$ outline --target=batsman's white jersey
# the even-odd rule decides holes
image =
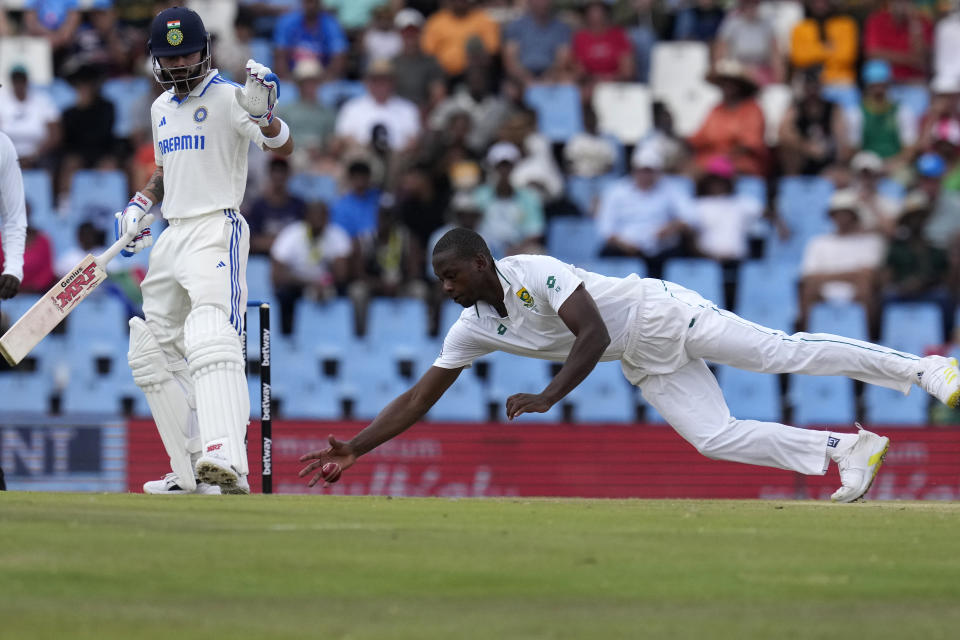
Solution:
[[[476,359],[494,350],[557,361],[565,361],[576,338],[557,315],[559,307],[582,282],[595,301],[612,340],[601,360],[620,360],[625,376],[680,435],[708,457],[793,470],[807,474],[825,473],[828,433],[732,417],[706,360],[756,372],[845,376],[907,393],[918,379],[921,358],[872,344],[829,334],[786,333],[757,325],[720,308],[695,292],[670,282],[636,277],[612,278],[589,272],[546,256],[520,255],[496,261],[508,315],[504,317],[484,301],[465,309],[446,335],[440,355],[433,364],[446,369],[468,366]]]
[[[156,98],[151,108],[155,161],[164,171],[164,197],[161,210],[165,218],[190,218],[217,211],[238,209],[243,197],[247,175],[247,159],[250,141],[262,146],[264,138],[260,128],[236,101],[234,91],[238,85],[220,76],[217,69],[212,69],[201,83],[182,101],[170,90]]]

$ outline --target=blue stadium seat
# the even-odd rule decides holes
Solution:
[[[134,110],[139,108],[141,100],[150,93],[154,80],[139,76],[122,78],[113,78],[106,81],[102,87],[102,95],[113,104],[115,109],[115,116],[113,134],[119,138],[128,138],[132,132],[135,115]]]
[[[799,426],[816,426],[849,424],[855,420],[855,405],[853,381],[846,377],[791,375],[790,395],[794,408],[794,422]]]
[[[575,175],[567,176],[566,185],[566,192],[568,197],[578,208],[583,215],[590,216],[594,210],[595,203],[599,201],[601,195],[617,178],[611,175],[606,175],[589,178]]]
[[[926,425],[928,421],[928,410],[930,397],[919,388],[912,389],[909,395],[905,396],[898,391],[873,385],[868,385],[865,391],[866,419],[869,424],[882,424],[916,426]]]
[[[573,404],[573,418],[575,422],[627,423],[636,421],[636,398],[635,389],[624,377],[618,360],[611,362],[600,362],[585,380],[564,399]]]
[[[449,299],[445,299],[441,304],[441,308],[439,322],[439,330],[438,335],[441,340],[449,329],[459,318],[465,308]]]
[[[64,111],[72,106],[76,103],[76,92],[72,85],[63,78],[55,78],[47,90],[49,95],[54,104],[60,111]]]
[[[717,377],[732,416],[738,418],[774,422],[780,422],[782,418],[782,410],[780,398],[779,378],[773,375],[742,370],[727,366],[719,366]]]
[[[113,230],[114,212],[122,209],[130,198],[125,172],[118,170],[81,170],[74,173],[70,190],[70,209],[74,219],[93,222],[101,228]]]
[[[489,399],[498,405],[498,419],[505,419],[505,402],[508,397],[517,393],[540,393],[549,383],[552,378],[550,370],[550,362],[501,352],[494,352],[483,358],[490,363],[488,376],[490,382]],[[514,420],[518,422],[562,422],[562,407],[559,402],[546,413],[540,414],[525,414]]]
[[[850,85],[827,85],[822,88],[821,93],[823,98],[840,106],[845,109],[857,109],[860,105],[860,91],[856,86]]]
[[[866,313],[863,307],[855,303],[846,303],[832,302],[817,304],[811,309],[807,327],[809,333],[828,333],[858,340],[868,340],[868,329]]]
[[[301,299],[296,305],[294,317],[294,336],[298,345],[302,347],[315,346],[319,344],[340,345],[347,349],[355,340],[354,327],[354,310],[352,302],[345,298],[336,298],[322,303]]]
[[[798,176],[788,176],[780,179],[776,204],[777,211],[793,232],[805,235],[822,232],[830,228],[827,212],[830,198],[834,189],[832,183],[826,178]]]
[[[326,82],[320,87],[319,94],[319,98],[321,103],[331,108],[338,109],[347,101],[351,99],[366,94],[366,87],[363,82],[343,80],[336,80],[338,81]]]
[[[273,42],[267,38],[253,38],[249,43],[252,58],[264,65],[269,67],[273,67]],[[287,102],[287,96],[282,96],[283,100]],[[238,81],[241,79],[235,78],[231,80]]]
[[[547,249],[549,254],[565,262],[577,264],[597,257],[602,244],[602,239],[598,236],[594,220],[589,218],[571,217],[558,217],[550,221],[547,232]]]
[[[902,183],[890,178],[883,178],[878,185],[878,192],[882,195],[896,201],[902,201],[906,194],[906,189]]]
[[[890,100],[908,108],[918,120],[925,114],[929,106],[930,100],[930,94],[926,87],[921,85],[895,85],[888,88],[888,96]]]
[[[575,265],[586,270],[608,276],[623,278],[632,274],[636,274],[643,279],[647,274],[646,264],[641,259],[626,257],[600,257]]]
[[[50,397],[55,391],[50,377],[44,375],[7,372],[0,374],[0,396],[3,400],[0,404],[0,414],[25,412],[32,413],[47,413],[50,409]]]
[[[25,198],[30,208],[30,221],[32,226],[45,230],[47,225],[55,219],[55,213],[53,202],[53,192],[50,174],[44,169],[27,169],[22,171]]]
[[[691,197],[695,196],[695,183],[689,176],[672,174],[665,174],[660,177],[660,181],[669,188]]]
[[[274,292],[271,277],[271,262],[269,257],[260,255],[251,255],[248,261],[246,273],[246,278],[248,290],[248,300],[268,300],[272,298]]]
[[[419,344],[428,338],[428,309],[423,301],[415,298],[393,298],[379,297],[371,300],[368,311],[367,326],[367,337],[381,343],[386,342],[402,343],[406,342]]]
[[[481,384],[471,371],[467,370],[462,372],[455,382],[430,410],[426,416],[428,420],[442,422],[482,422],[488,419],[487,403],[487,397]]]
[[[753,322],[791,333],[796,316],[798,304],[797,283],[797,264],[762,261],[749,261],[742,264],[739,270],[737,294],[735,305],[737,314]]]
[[[64,413],[74,414],[79,413],[93,414],[91,413],[118,415],[122,413],[123,407],[122,400],[123,394],[114,382],[94,378],[82,381],[72,381],[63,391],[61,409]]]
[[[708,300],[723,305],[723,276],[720,264],[712,260],[700,258],[674,258],[667,261],[664,268],[664,279],[681,285],[695,291]]]
[[[740,195],[744,195],[752,197],[760,202],[765,204],[767,200],[767,187],[766,183],[762,178],[755,176],[741,176],[737,178],[735,186],[735,192]]]
[[[14,323],[40,299],[40,295],[29,293],[21,293],[16,296],[8,300],[0,301],[0,311],[9,317],[12,325]]]
[[[537,114],[538,130],[553,142],[562,142],[583,131],[582,110],[580,93],[576,85],[564,84],[551,85],[543,84],[530,85],[524,95],[524,100]]]
[[[67,338],[70,345],[82,345],[94,340],[105,342],[113,341],[125,346],[128,341],[128,327],[129,315],[124,302],[117,297],[106,293],[99,294],[95,293],[76,306],[66,320]]]
[[[881,343],[885,346],[901,351],[922,356],[929,346],[942,344],[944,340],[942,322],[942,314],[939,306],[933,303],[894,303],[884,306],[881,331]]]
[[[325,420],[336,420],[343,418],[341,398],[331,384],[317,384],[310,387],[291,387],[285,384],[274,384],[272,388],[272,396],[277,399],[280,414],[286,418]],[[251,419],[259,419],[260,415],[259,399],[260,395],[259,380],[251,376],[248,382],[251,396]]]
[[[336,180],[332,176],[304,173],[299,173],[292,176],[288,184],[288,188],[291,194],[295,195],[308,202],[322,201],[330,205],[339,196]]]

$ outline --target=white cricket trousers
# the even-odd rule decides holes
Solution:
[[[787,373],[848,377],[908,393],[919,372],[919,357],[868,343],[829,334],[798,333],[790,335],[748,321],[705,300],[699,294],[669,282],[644,280],[644,298],[639,308],[622,365],[628,379],[639,386],[646,401],[656,409],[680,435],[707,457],[791,470],[810,475],[822,475],[826,470],[827,431],[801,429],[776,423],[737,419],[731,416],[719,386],[705,360],[751,371],[774,374]]]

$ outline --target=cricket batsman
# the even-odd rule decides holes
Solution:
[[[244,86],[233,83],[211,68],[211,42],[200,15],[188,8],[176,7],[163,10],[151,22],[149,48],[156,80],[167,90],[156,99],[151,108],[156,169],[149,181],[116,216],[117,239],[134,227],[138,232],[122,254],[128,256],[154,244],[146,215],[157,202],[169,226],[152,251],[142,288],[144,319],[131,318],[128,359],[135,383],[143,390],[173,468],[162,480],[146,482],[144,492],[156,494],[212,493],[249,493],[245,432],[250,410],[240,338],[247,295],[245,276],[249,247],[248,226],[238,209],[244,194],[250,141],[266,151],[288,156],[294,148],[288,125],[272,113],[277,100],[277,77],[269,68],[250,59]]]

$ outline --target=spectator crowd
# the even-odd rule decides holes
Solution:
[[[476,228],[497,255],[551,251],[550,229],[559,218],[593,220],[598,257],[628,258],[657,278],[672,257],[702,257],[722,264],[729,305],[736,299],[737,265],[750,258],[776,259],[778,249],[800,239],[793,261],[799,281],[797,328],[804,328],[811,307],[828,299],[861,303],[876,335],[886,302],[926,300],[942,306],[945,329],[951,330],[960,273],[960,61],[949,42],[960,42],[960,8],[955,1],[761,0],[287,0],[226,2],[186,1],[203,16],[213,37],[214,64],[229,78],[241,80],[248,57],[270,65],[281,79],[279,113],[289,124],[298,149],[290,160],[253,154],[244,210],[251,227],[251,253],[269,259],[284,332],[292,332],[298,301],[346,296],[355,303],[359,333],[372,296],[416,296],[437,307],[440,297],[428,260],[432,244],[452,225]],[[91,170],[122,172],[132,192],[154,169],[148,104],[158,95],[146,50],[147,26],[155,12],[175,3],[128,0],[25,0],[0,11],[0,40],[8,42],[0,62],[0,128],[12,138],[25,170],[46,172],[57,226],[77,230],[68,247],[53,244],[42,221],[35,220],[28,241],[24,290],[43,291],[63,268],[56,255],[104,243],[113,211],[77,210],[76,173]],[[788,182],[829,185],[820,209],[808,202],[784,202]],[[14,49],[45,52],[45,57],[19,56]],[[43,197],[27,192],[32,209]]]

